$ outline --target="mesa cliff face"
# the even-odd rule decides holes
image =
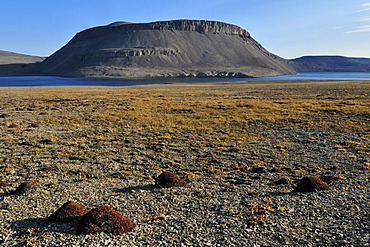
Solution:
[[[116,22],[109,25],[87,29],[77,34],[70,42],[48,58],[42,63],[39,69],[42,74],[82,77],[138,78],[143,77],[181,76],[232,76],[236,77],[251,76],[261,76],[287,74],[295,72],[284,60],[270,53],[251,37],[247,31],[235,25],[212,21],[186,20],[178,20],[174,21],[164,21],[140,24],[136,23]]]

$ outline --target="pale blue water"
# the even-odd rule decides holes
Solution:
[[[76,78],[70,78],[51,76],[22,76],[0,77],[0,87],[9,87],[13,86],[18,87],[43,86],[127,86],[151,84],[161,84],[184,83],[198,83],[227,82],[268,81],[281,81],[302,80],[300,81],[309,80],[359,80],[370,80],[370,73],[366,72],[355,73],[353,72],[322,72],[318,73],[299,73],[294,75],[290,75],[273,77],[251,78],[198,78],[176,79],[162,79],[140,80],[111,80]]]
[[[300,73],[293,75],[289,75],[272,77],[256,78],[256,80],[273,80],[277,81],[280,80],[287,80],[285,81],[292,80],[370,80],[370,72],[314,72],[312,73]]]

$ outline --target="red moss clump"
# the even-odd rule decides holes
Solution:
[[[65,203],[62,206],[49,216],[46,220],[46,222],[65,223],[72,222],[77,220],[83,216],[88,213],[88,209],[84,206],[73,201],[69,201]]]
[[[119,212],[114,210],[113,208],[109,206],[103,205],[89,211],[79,222],[77,228],[77,234],[92,234],[99,233],[103,232],[108,234],[119,235],[132,231],[136,226],[134,222],[124,216]]]
[[[298,183],[296,187],[293,191],[294,192],[313,192],[321,190],[327,190],[331,187],[329,185],[318,177],[303,177]]]
[[[0,180],[0,189],[5,187],[8,185],[6,183]]]
[[[163,173],[158,176],[155,180],[156,187],[157,186],[161,188],[178,187],[186,186],[187,184],[188,183],[184,181],[178,177],[175,173],[168,171],[164,171]]]

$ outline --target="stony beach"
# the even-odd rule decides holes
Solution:
[[[7,246],[370,246],[370,81],[341,82],[265,82],[202,84],[177,84],[124,87],[58,87],[0,88],[0,182],[0,245]],[[70,199],[91,209],[107,204],[134,222],[136,226],[132,231],[122,235],[99,234],[76,234],[77,223],[52,223],[44,221],[62,205]],[[330,189],[311,192],[294,192],[298,182],[305,176],[319,177],[329,185]],[[184,187],[158,188],[154,180],[164,171],[172,171],[188,183]],[[26,189],[16,191],[20,184],[30,181]]]

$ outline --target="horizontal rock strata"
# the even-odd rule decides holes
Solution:
[[[82,77],[137,78],[150,77],[173,77],[186,74],[197,75],[201,73],[208,74],[212,77],[219,74],[223,77],[250,77],[287,74],[295,72],[284,60],[269,52],[265,49],[244,29],[235,25],[215,21],[195,20],[176,20],[174,21],[163,21],[148,23],[136,23],[116,22],[106,26],[96,27],[85,30],[77,34],[70,42],[44,61],[39,68],[40,74],[51,75]]]

